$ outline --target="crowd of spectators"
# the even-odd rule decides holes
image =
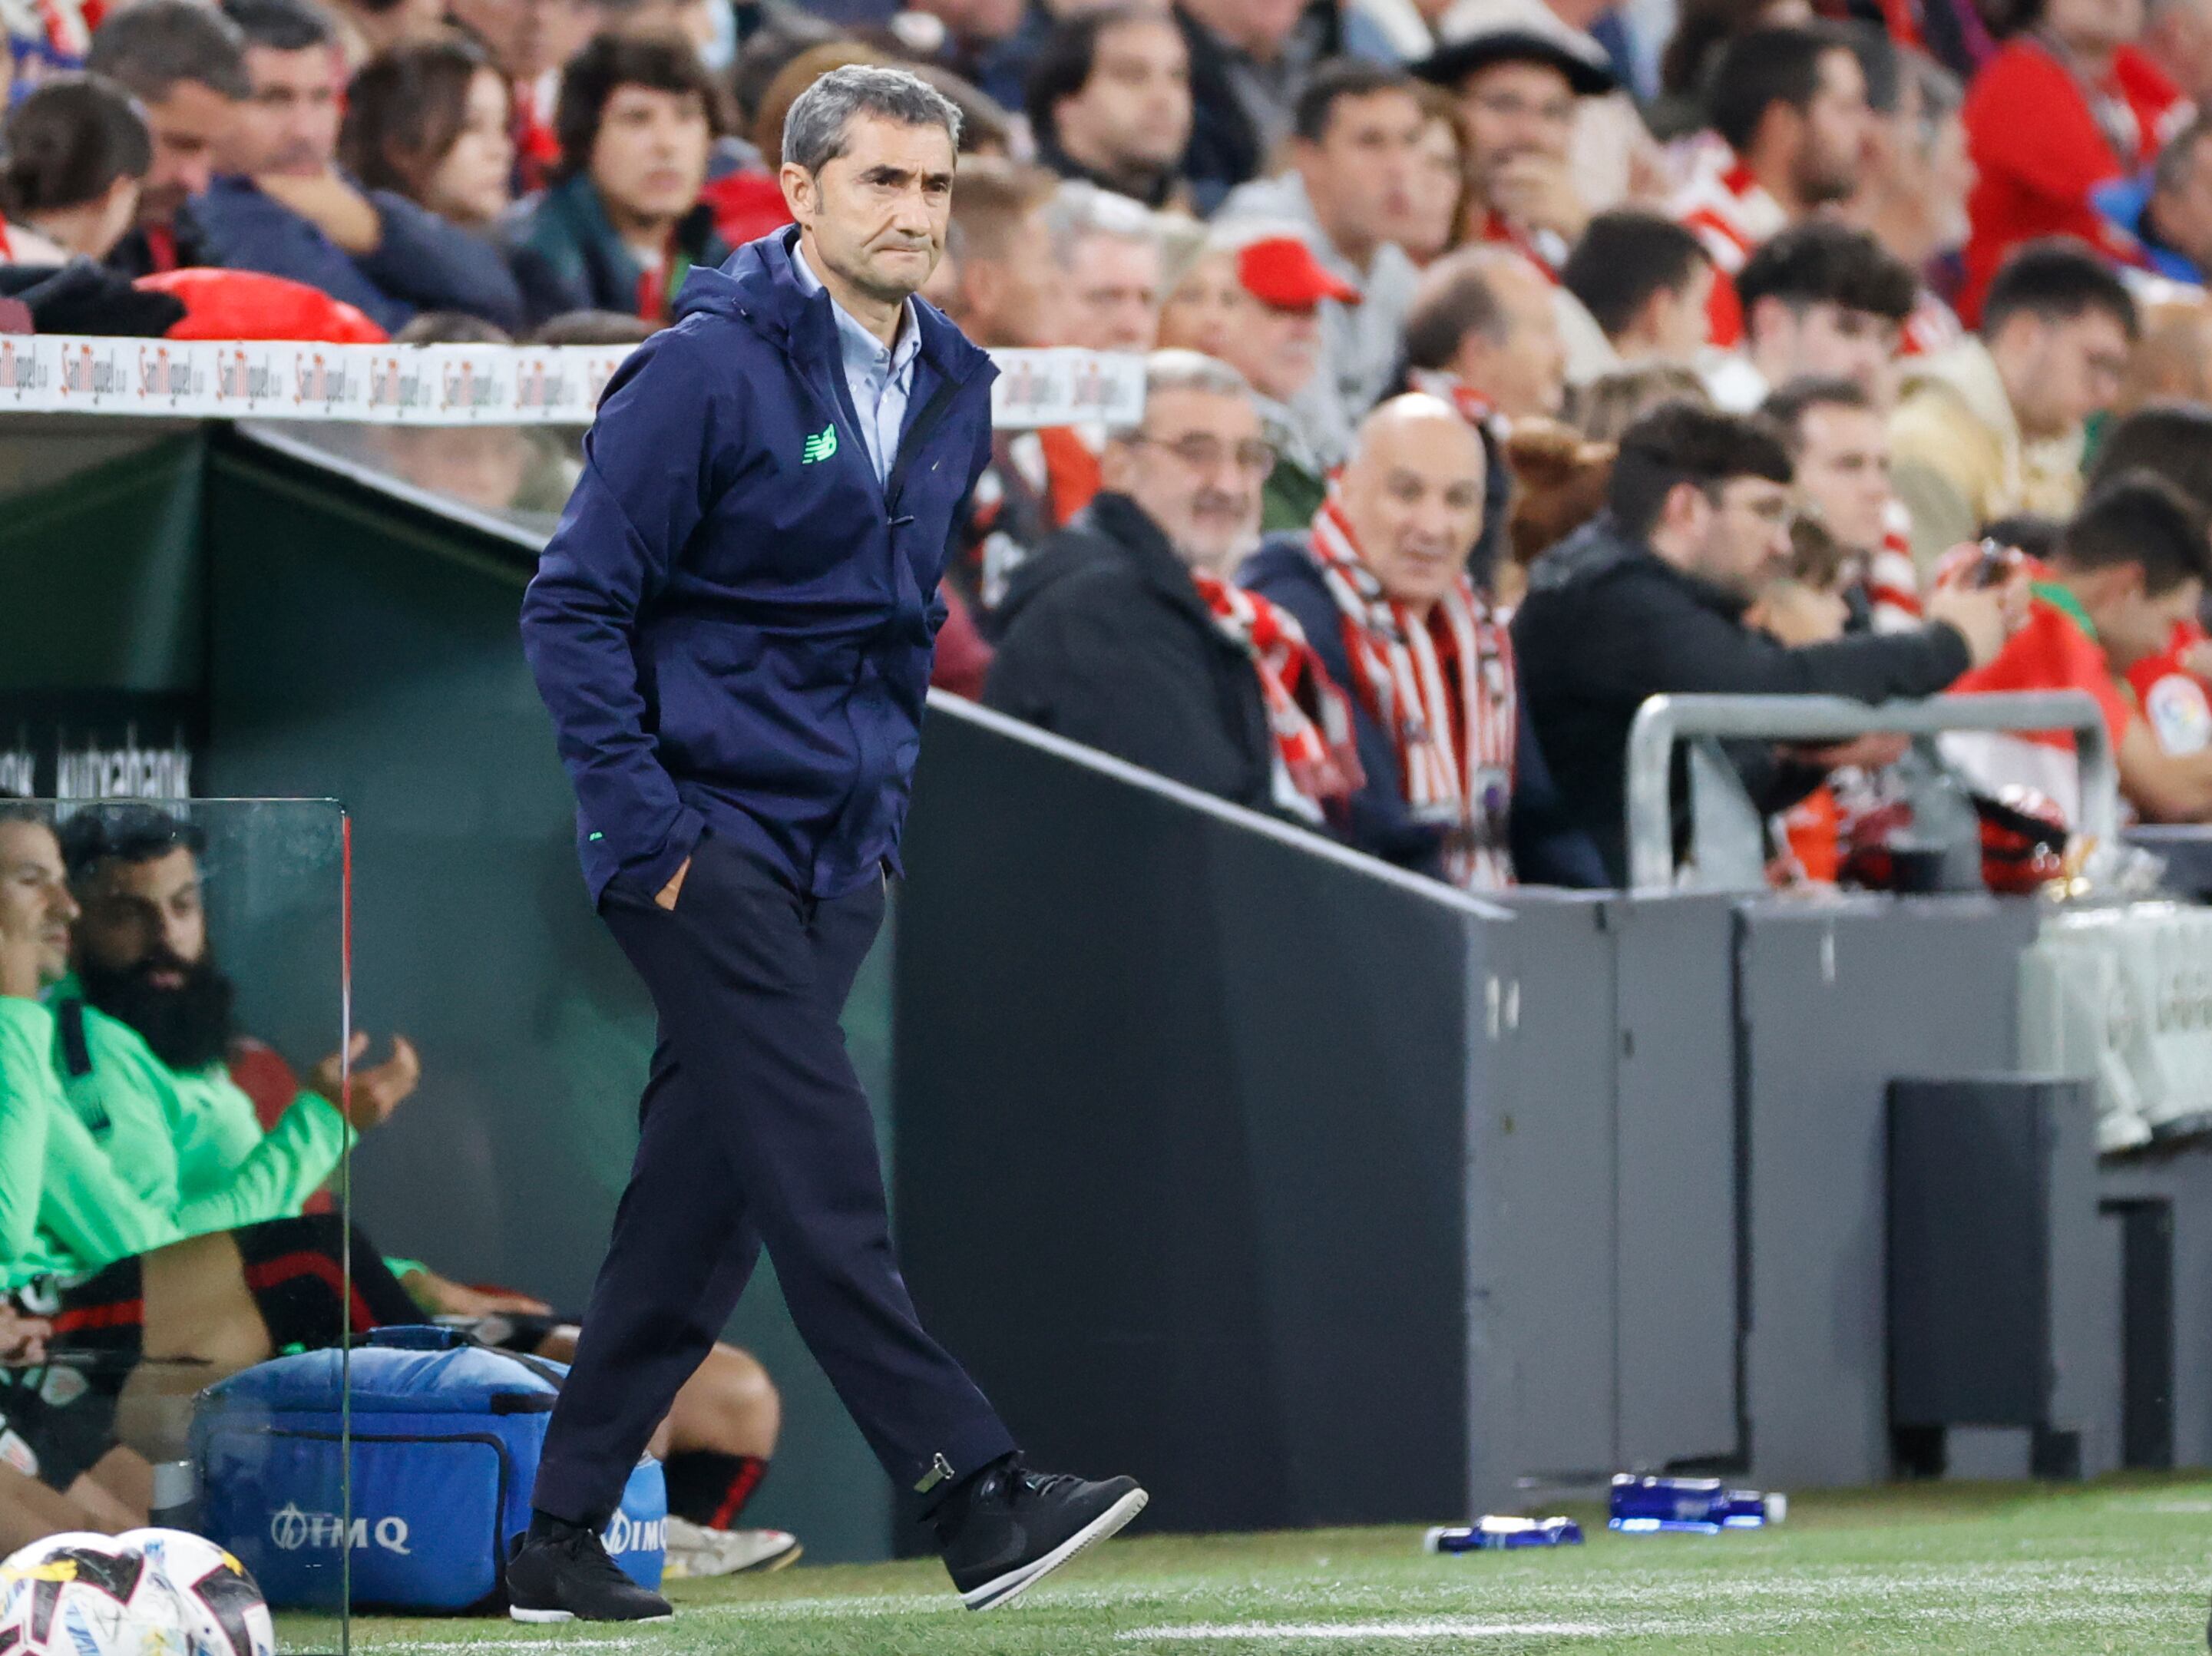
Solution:
[[[778,172],[784,111],[818,76],[848,64],[905,65],[961,111],[960,163],[944,254],[924,292],[981,345],[1151,352],[1147,408],[1129,425],[1001,432],[946,567],[939,682],[1224,797],[1294,816],[1385,857],[1465,885],[1621,877],[1621,740],[1641,698],[1669,688],[1926,695],[1962,684],[2088,687],[2106,703],[2130,803],[2148,816],[2212,817],[2212,710],[2201,679],[2207,490],[2171,422],[2211,416],[2212,99],[2212,4],[2206,0],[933,0],[806,7],[762,0],[0,0],[13,89],[0,138],[0,327],[157,333],[222,299],[193,266],[294,283],[313,300],[285,320],[429,342],[629,340],[675,318],[687,273],[790,222]],[[426,445],[389,436],[396,469],[486,507],[557,503],[568,472],[507,434]],[[1776,811],[1859,788],[1888,755],[1859,745],[1740,756],[1754,792]],[[2069,792],[2041,741],[1962,759],[1979,786]],[[1790,876],[1835,866],[1838,849],[1791,840]],[[2000,524],[2023,551],[1946,560]]]

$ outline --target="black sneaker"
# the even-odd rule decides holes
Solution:
[[[1149,1497],[1133,1478],[1123,1477],[1101,1482],[1031,1471],[1015,1457],[1007,1457],[970,1478],[932,1516],[944,1562],[968,1609],[981,1610],[1006,1604],[1095,1544],[1114,1536],[1143,1509]]]
[[[522,1623],[550,1623],[571,1621],[647,1622],[672,1620],[672,1609],[665,1598],[635,1582],[611,1560],[596,1531],[581,1525],[562,1524],[550,1536],[533,1532],[518,1538],[506,1571],[510,1618]]]

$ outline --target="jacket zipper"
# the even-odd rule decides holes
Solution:
[[[911,425],[902,440],[885,487],[886,510],[894,512],[908,471],[923,444],[943,417],[966,380],[943,374],[942,381]]]

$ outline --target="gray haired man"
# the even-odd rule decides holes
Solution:
[[[907,72],[854,66],[823,76],[792,106],[783,133],[782,190],[797,224],[742,247],[721,270],[691,273],[671,325],[629,357],[600,402],[583,473],[523,604],[524,641],[578,799],[578,851],[599,912],[653,998],[660,1031],[641,1108],[641,1144],[538,1469],[532,1522],[507,1570],[512,1614],[522,1621],[659,1619],[671,1610],[611,1562],[599,1538],[659,1419],[724,1326],[765,1246],[794,1322],[893,1481],[921,1494],[954,1583],[971,1609],[1003,1603],[1132,1519],[1146,1498],[1129,1478],[1096,1483],[1029,1471],[996,1413],[955,1360],[921,1326],[892,1253],[869,1105],[844,1050],[837,1019],[881,919],[917,748],[949,534],[990,452],[989,360],[917,294],[942,255],[953,182],[957,112]]]

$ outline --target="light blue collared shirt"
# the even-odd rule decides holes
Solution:
[[[914,382],[921,330],[911,298],[902,304],[896,343],[887,348],[831,296],[831,308],[837,329],[848,389],[860,422],[860,433],[879,484],[884,484],[897,450]],[[790,254],[794,276],[810,295],[824,288],[794,239]]]

